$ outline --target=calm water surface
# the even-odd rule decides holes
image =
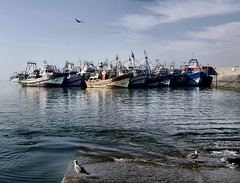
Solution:
[[[226,151],[210,152],[206,148],[233,148],[240,147],[240,91],[224,90],[208,88],[163,88],[141,89],[108,89],[54,88],[22,87],[18,85],[0,81],[0,141],[1,145],[0,154],[0,182],[61,182],[70,162],[76,154],[82,157],[86,164],[91,156],[106,159],[113,159],[117,161],[151,162],[157,164],[182,164],[185,160],[184,155],[197,149],[201,152],[200,160],[221,163],[220,159],[230,153],[234,154],[239,152]]]

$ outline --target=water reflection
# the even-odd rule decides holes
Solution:
[[[86,161],[92,157],[120,160],[124,159],[158,164],[171,162],[176,163],[185,163],[184,155],[197,149],[200,151],[200,160],[206,162],[219,162],[223,155],[218,153],[217,149],[226,149],[239,147],[240,123],[239,117],[240,113],[239,99],[240,93],[233,91],[225,91],[208,88],[183,88],[121,89],[67,88],[19,87],[13,86],[8,93],[1,94],[1,141],[4,148],[1,151],[1,160],[11,161],[10,166],[16,161],[21,161],[23,166],[21,174],[26,176],[29,170],[28,165],[35,161],[39,162],[43,159],[48,162],[47,166],[40,163],[40,167],[32,172],[32,178],[44,174],[54,165],[50,163],[54,155],[65,152],[65,148],[77,146],[77,151]],[[15,170],[9,166],[4,175],[8,175]],[[54,168],[58,161],[55,157]],[[15,177],[22,176],[16,173]],[[17,167],[22,167],[20,162]],[[67,165],[71,158],[67,159]],[[214,153],[210,150],[214,148]],[[69,138],[73,139],[69,142]]]

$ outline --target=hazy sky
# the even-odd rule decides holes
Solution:
[[[137,60],[142,60],[145,48],[149,58],[154,65],[159,58],[160,63],[175,61],[178,66],[191,58],[193,52],[198,61],[203,65],[208,64],[214,66],[240,66],[240,0],[194,0],[0,0],[0,64],[1,68],[0,77],[6,79],[16,71],[22,71],[29,60],[36,61],[40,68],[43,64],[43,60],[47,60],[49,64],[54,64],[62,68],[66,60],[77,63],[79,58],[82,61],[88,60],[97,63],[103,61],[107,58],[111,61],[115,59],[117,53],[121,61],[127,60],[132,50]],[[77,23],[74,18],[84,21],[86,23]]]

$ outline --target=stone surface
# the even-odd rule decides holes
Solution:
[[[233,169],[226,168],[220,167],[198,167],[196,162],[191,163],[189,167],[167,167],[148,165],[141,165],[133,163],[111,162],[102,162],[98,163],[94,163],[88,164],[83,165],[85,169],[91,173],[89,176],[85,175],[77,175],[71,163],[63,179],[62,183],[70,183],[93,182],[104,182],[108,183],[113,182],[129,182],[133,183],[150,182],[190,182],[194,183],[205,182],[228,182],[235,183],[239,182],[240,178],[240,171]]]

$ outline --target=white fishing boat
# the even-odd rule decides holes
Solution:
[[[43,86],[47,87],[54,86],[61,86],[65,77],[65,74],[60,72],[56,67],[57,66],[50,65],[49,66],[45,60],[44,63],[44,67],[40,69],[37,69],[36,64],[37,63],[28,63],[27,69],[28,67],[32,67],[34,69],[33,72],[31,72],[27,78],[27,79],[21,81],[22,86]]]
[[[19,73],[15,72],[14,72],[12,76],[10,77],[10,81],[13,83],[20,83]]]
[[[28,77],[28,74],[25,72],[20,73],[16,72],[14,72],[12,76],[10,78],[10,82],[15,83],[22,83],[20,82]]]
[[[87,80],[89,79],[91,74],[95,73],[97,70],[98,69],[94,66],[93,62],[91,62],[85,61],[83,65],[83,69],[82,67],[80,74],[83,76],[83,80]]]

